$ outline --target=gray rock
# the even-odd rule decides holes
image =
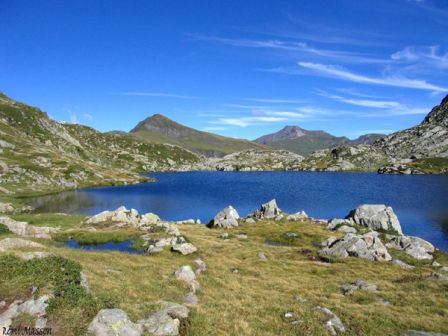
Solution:
[[[404,269],[410,270],[415,268],[415,267],[404,262],[398,259],[395,259],[391,261],[392,264],[396,266],[400,267]]]
[[[185,265],[176,270],[175,275],[176,279],[187,284],[191,283],[194,280],[196,280],[196,276],[195,273],[191,267],[192,266],[186,265]]]
[[[91,323],[89,325],[87,330],[97,336],[140,336],[144,330],[140,324],[134,323],[130,320],[127,314],[123,310],[119,309],[101,309]]]
[[[90,289],[87,278],[84,273],[84,272],[81,271],[80,274],[80,284],[83,289],[88,293],[90,293]]]
[[[306,211],[299,211],[301,212],[296,212],[298,213],[288,215],[286,218],[289,221],[302,221],[306,219],[308,219],[308,215],[304,212]]]
[[[331,256],[343,258],[351,256],[365,259],[373,261],[389,261],[392,259],[387,250],[378,237],[377,233],[372,231],[364,235],[357,235],[350,233],[339,239],[338,239],[330,244],[326,241],[327,246],[320,250],[319,254],[323,256]]]
[[[347,226],[351,226],[354,224],[353,221],[352,221],[348,219],[342,219],[334,218],[330,220],[327,226],[327,229],[331,231],[335,231],[338,227],[345,225]]]
[[[0,241],[0,252],[2,252],[13,249],[32,248],[45,248],[45,246],[41,244],[31,241],[19,238],[6,238]]]
[[[262,205],[261,205],[260,209],[257,210],[253,215],[253,217],[260,219],[273,219],[277,217],[277,216],[281,214],[281,210],[278,207],[275,199],[272,200]]]
[[[50,295],[44,295],[37,299],[32,298],[24,302],[18,301],[13,302],[0,316],[0,328],[9,328],[12,323],[13,319],[17,317],[22,314],[27,314],[32,315],[38,318],[45,316],[46,310],[48,306],[48,302],[51,297]]]
[[[397,234],[402,235],[402,230],[399,221],[392,208],[385,205],[364,204],[357,208],[351,211],[347,218],[352,218],[354,222],[358,225],[365,226],[373,230],[380,230],[396,232]]]
[[[259,260],[263,261],[267,261],[268,259],[264,252],[258,252],[257,256],[258,255]]]
[[[246,234],[237,234],[236,237],[237,238],[241,240],[246,240],[248,238]]]
[[[174,318],[184,319],[189,317],[189,312],[190,312],[188,308],[183,305],[178,304],[173,302],[161,301],[160,303],[163,309],[159,312],[164,312],[170,316]]]
[[[237,211],[232,206],[228,206],[220,212],[209,222],[208,226],[211,227],[218,227],[227,228],[236,227],[239,225],[238,220],[240,217]]]
[[[219,235],[219,238],[224,239],[229,239],[229,234],[226,232],[222,233]]]
[[[355,291],[359,290],[371,292],[377,292],[377,286],[373,284],[367,282],[363,280],[357,280],[356,282],[352,283],[348,283],[341,285],[341,289],[344,295],[350,295],[354,293]]]
[[[40,259],[57,256],[55,254],[48,252],[39,252],[35,251],[37,252],[29,252],[17,253],[16,255],[23,260],[27,260],[26,261],[34,259]]]
[[[160,311],[150,316],[146,319],[137,321],[137,324],[143,327],[144,330],[152,335],[159,336],[175,336],[179,335],[179,330],[180,322],[178,318],[173,318],[164,311]]]
[[[30,237],[48,239],[52,239],[50,234],[58,231],[58,229],[49,227],[38,227],[27,224],[29,223],[16,221],[8,217],[0,217],[0,223],[6,226],[9,230],[17,235],[25,237]]]
[[[336,231],[340,232],[349,233],[357,233],[357,232],[356,228],[355,228],[351,226],[345,225],[341,225],[343,226],[338,227]]]
[[[196,306],[198,303],[198,298],[195,293],[191,292],[187,292],[183,297],[183,303],[187,306]]]
[[[172,250],[180,253],[183,255],[188,255],[193,253],[197,251],[197,249],[193,244],[189,243],[183,243],[181,244],[177,244],[173,246],[172,245]]]
[[[11,203],[1,203],[0,201],[0,213],[13,213],[15,209]]]
[[[433,267],[437,267],[435,268],[440,267],[443,266],[435,260],[434,260],[432,264],[430,265]]]
[[[252,218],[247,218],[246,220],[245,218],[245,223],[252,224],[256,223],[256,221]]]
[[[405,331],[401,333],[400,332],[400,336],[448,336],[448,334],[437,333],[420,331],[410,330],[409,331]]]
[[[431,278],[435,280],[446,282],[448,281],[448,276],[437,272],[432,272],[431,274]]]
[[[193,263],[197,266],[197,268],[195,272],[196,275],[199,275],[207,271],[207,265],[202,259],[198,258],[194,260],[193,259]]]
[[[414,258],[420,260],[432,260],[433,256],[429,253],[433,253],[435,250],[434,246],[430,243],[418,237],[408,236],[391,236],[389,241],[386,245],[387,247],[402,250]]]
[[[346,329],[345,328],[345,327],[341,321],[338,316],[336,316],[333,312],[326,308],[322,307],[317,307],[316,309],[322,313],[324,320],[325,324],[330,335],[335,336],[339,333],[344,333]]]

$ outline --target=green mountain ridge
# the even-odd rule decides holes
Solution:
[[[243,139],[235,139],[197,130],[180,124],[160,114],[156,114],[138,123],[136,127],[129,132],[136,137],[150,142],[159,143],[167,143],[174,144],[200,154],[210,157],[221,157],[227,154],[252,149],[265,150],[269,147]]]
[[[122,184],[138,182],[146,179],[138,173],[145,171],[175,170],[178,166],[196,162],[200,159],[191,152],[176,146],[170,145],[149,143],[128,134],[102,133],[88,126],[59,123],[49,118],[47,114],[39,109],[15,101],[0,93],[0,193],[33,194],[95,185]]]

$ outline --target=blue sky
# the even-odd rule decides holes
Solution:
[[[139,121],[155,113],[160,113],[188,126],[224,135],[251,139],[277,130],[286,125],[298,125],[307,129],[322,129],[334,134],[356,137],[363,133],[378,132],[388,133],[415,125],[421,121],[426,113],[448,93],[448,0],[429,0],[241,1],[43,1],[0,0],[0,90],[17,100],[39,107],[56,120],[86,124],[103,131],[112,130],[129,130]]]

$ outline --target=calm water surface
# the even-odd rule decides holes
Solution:
[[[415,175],[411,176],[381,175],[374,173],[262,172],[186,172],[184,173],[153,173],[148,175],[157,179],[157,183],[145,183],[129,186],[108,187],[80,190],[31,199],[31,203],[41,212],[62,212],[92,215],[105,210],[115,209],[121,205],[136,209],[140,212],[153,212],[167,220],[180,220],[192,218],[207,222],[220,210],[231,203],[243,217],[253,211],[261,204],[275,197],[280,208],[290,213],[304,209],[311,217],[322,218],[345,217],[350,210],[364,203],[382,203],[393,207],[399,218],[405,234],[419,236],[432,242],[441,249],[448,250],[448,176]]]
[[[117,251],[129,253],[134,254],[141,254],[144,252],[141,250],[135,249],[131,247],[134,241],[132,240],[128,240],[121,242],[111,242],[96,244],[80,244],[75,240],[68,240],[64,245],[65,247],[93,251]]]

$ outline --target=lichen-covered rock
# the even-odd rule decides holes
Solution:
[[[127,314],[123,310],[119,309],[101,309],[91,323],[89,325],[87,330],[97,336],[141,336],[143,329],[141,325],[137,323],[133,323],[129,318]]]
[[[232,206],[228,206],[220,212],[209,222],[208,226],[211,227],[216,227],[227,228],[236,227],[239,225],[238,220],[240,217],[237,211]]]
[[[394,232],[402,236],[402,230],[399,221],[392,208],[385,205],[371,204],[364,204],[355,209],[351,211],[347,218],[353,220],[355,224],[368,227],[369,228],[376,231],[381,230],[389,232]]]

